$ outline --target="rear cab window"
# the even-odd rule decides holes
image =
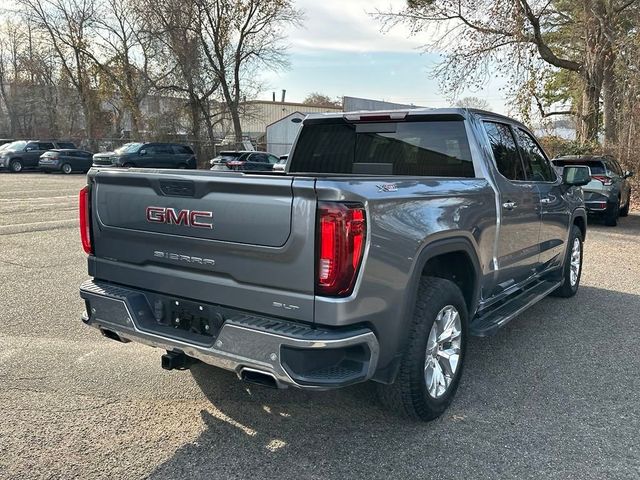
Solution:
[[[417,176],[446,177],[475,177],[475,173],[463,118],[453,117],[428,119],[424,118],[400,122],[351,123],[338,118],[330,123],[307,123],[303,128],[290,161],[289,173],[309,173]]]
[[[573,166],[588,166],[592,175],[605,175],[606,171],[605,167],[602,161],[598,160],[585,160],[575,159],[567,160],[557,159],[553,160],[553,164],[558,167],[562,168],[568,165]]]

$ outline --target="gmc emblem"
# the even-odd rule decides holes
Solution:
[[[202,220],[213,218],[213,213],[209,211],[183,210],[178,210],[171,208],[149,206],[146,209],[146,220],[151,223],[156,223],[180,225],[191,227],[213,229],[212,223],[208,223]]]

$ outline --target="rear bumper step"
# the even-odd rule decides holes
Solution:
[[[158,301],[158,294],[98,281],[87,281],[80,287],[80,296],[85,300],[87,311],[82,318],[84,323],[100,330],[105,336],[124,342],[133,341],[197,359],[205,363],[236,372],[239,378],[247,379],[247,372],[260,372],[273,378],[276,386],[282,388],[289,386],[308,389],[330,389],[364,381],[372,377],[376,369],[379,350],[378,340],[372,331],[362,328],[343,330],[326,330],[279,319],[248,314],[244,312],[202,303],[197,307],[213,317],[225,319],[209,336],[186,333],[162,324],[155,325],[154,308]]]

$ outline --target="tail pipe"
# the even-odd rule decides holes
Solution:
[[[263,371],[250,368],[244,367],[240,370],[239,375],[240,379],[246,382],[260,385],[276,389],[280,387],[274,375],[268,372]]]

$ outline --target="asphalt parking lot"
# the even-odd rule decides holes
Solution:
[[[443,418],[428,424],[413,423],[391,416],[376,403],[373,385],[366,384],[331,392],[275,391],[240,383],[233,374],[198,364],[189,372],[161,371],[160,351],[132,344],[124,345],[102,338],[97,331],[84,327],[79,320],[83,307],[76,290],[88,275],[76,225],[76,195],[85,182],[84,175],[63,176],[26,173],[18,175],[0,174],[0,478],[422,478],[640,479],[640,214],[621,219],[617,228],[591,224],[586,245],[581,289],[575,299],[546,299],[511,323],[494,338],[472,338],[467,365],[455,402]]]

